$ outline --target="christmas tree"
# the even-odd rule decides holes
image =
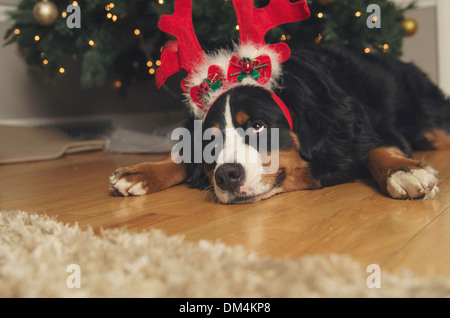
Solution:
[[[154,74],[160,63],[161,48],[170,36],[157,29],[157,23],[161,14],[172,14],[175,0],[79,0],[75,1],[61,0],[23,0],[15,11],[9,13],[13,23],[5,36],[6,44],[17,43],[25,54],[27,63],[41,67],[50,79],[57,78],[66,72],[64,65],[67,58],[80,59],[82,70],[81,82],[86,87],[102,85],[110,75],[117,79],[114,84],[122,89],[130,85],[154,80]],[[402,42],[405,35],[404,20],[404,12],[412,6],[400,8],[391,1],[385,0],[314,0],[308,2],[312,16],[307,20],[297,23],[284,25],[271,30],[266,39],[268,43],[285,41],[291,46],[301,43],[336,43],[369,53],[401,55]],[[230,45],[238,40],[238,27],[235,14],[231,0],[193,0],[193,19],[198,39],[205,50],[211,50]],[[72,12],[67,11],[69,5],[80,7],[79,27],[68,27]],[[368,28],[370,20],[375,23],[379,16],[373,16],[367,9],[372,3],[379,6],[381,28]],[[268,4],[269,0],[255,0],[255,7],[263,7]]]

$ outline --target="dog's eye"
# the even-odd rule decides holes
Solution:
[[[253,133],[259,133],[263,131],[267,126],[266,124],[260,121],[256,121],[252,123],[251,123],[250,127]]]

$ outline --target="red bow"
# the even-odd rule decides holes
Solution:
[[[247,77],[253,78],[257,82],[262,85],[266,84],[270,81],[271,77],[272,69],[271,61],[269,56],[265,54],[259,56],[252,60],[252,59],[244,57],[245,58],[241,58],[236,54],[231,58],[228,70],[227,78],[229,82],[233,83],[240,82]]]
[[[210,97],[210,93],[215,91],[219,89],[223,86],[223,82],[224,74],[221,68],[217,65],[213,65],[209,67],[207,76],[200,85],[193,87],[190,91],[190,95],[192,99],[200,109],[206,111],[205,105],[207,105]]]

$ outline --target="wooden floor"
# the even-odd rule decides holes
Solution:
[[[155,161],[163,156],[115,155],[99,152],[70,155],[56,160],[0,166],[0,210],[20,210],[57,216],[57,220],[69,223],[78,222],[82,229],[90,226],[97,230],[101,228],[124,227],[136,230],[144,230],[152,227],[162,229],[169,234],[184,234],[187,240],[217,240],[230,245],[238,244],[260,255],[282,258],[322,253],[336,253],[350,255],[365,264],[380,264],[384,270],[395,271],[405,266],[421,275],[450,275],[450,151],[415,153],[416,158],[426,157],[428,163],[440,171],[440,194],[437,199],[426,201],[399,201],[388,198],[379,192],[372,181],[365,180],[319,190],[282,194],[262,202],[249,205],[221,205],[211,202],[209,194],[183,185],[158,193],[141,197],[111,197],[108,190],[109,176],[116,168],[145,161]]]

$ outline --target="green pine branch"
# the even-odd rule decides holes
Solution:
[[[154,76],[149,73],[148,61],[152,62],[152,69],[160,56],[160,48],[171,37],[158,30],[157,23],[161,14],[172,14],[175,0],[164,0],[163,5],[156,0],[78,0],[81,10],[81,29],[67,29],[66,20],[61,15],[72,1],[66,0],[52,0],[60,10],[57,20],[50,26],[40,26],[32,14],[33,6],[40,0],[22,0],[17,9],[8,14],[13,24],[5,34],[4,45],[17,44],[25,54],[27,63],[42,68],[52,78],[58,78],[59,71],[68,57],[76,56],[81,62],[81,83],[86,87],[101,85],[110,78],[118,79],[123,83],[122,88],[132,85],[154,80]],[[400,8],[388,0],[337,0],[325,7],[315,0],[309,4],[312,16],[309,20],[284,25],[271,30],[266,37],[267,42],[273,43],[285,40],[289,45],[304,44],[315,44],[319,35],[322,37],[321,43],[335,43],[362,51],[369,46],[374,53],[401,55],[404,33],[400,26],[406,10],[414,6],[414,2],[404,8]],[[193,18],[197,36],[203,48],[207,51],[230,45],[238,40],[239,33],[236,29],[236,18],[231,0],[193,0]],[[369,4],[378,4],[382,11],[382,29],[369,29],[366,24],[368,14],[365,10]],[[256,0],[255,5],[263,8],[270,0]],[[112,2],[115,6],[108,11],[105,7]],[[107,17],[108,12],[116,17],[116,21]],[[382,49],[384,44],[389,44],[389,50]],[[357,11],[362,12],[360,17],[354,16]],[[133,34],[136,29],[140,31],[139,35]],[[88,42],[92,40],[96,44],[92,46]],[[35,40],[35,35],[39,35],[39,41]],[[318,13],[323,13],[322,17],[318,18]]]

